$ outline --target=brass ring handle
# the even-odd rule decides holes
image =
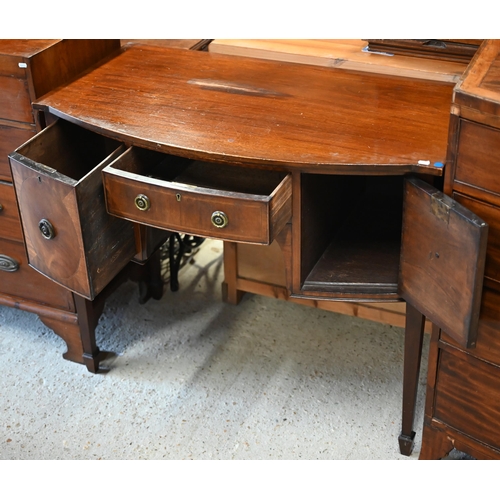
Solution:
[[[211,221],[214,226],[218,228],[223,228],[227,226],[229,221],[227,215],[223,212],[219,211],[215,211],[212,215],[211,217]]]
[[[19,263],[14,259],[6,255],[0,255],[0,270],[3,271],[10,272],[14,272],[18,270],[19,268]]]
[[[140,195],[137,195],[134,201],[136,208],[142,211],[146,211],[150,209],[151,204],[149,199],[146,195],[142,194],[138,194]]]
[[[41,219],[38,225],[40,231],[42,235],[45,239],[49,240],[54,238],[56,234],[54,228],[50,222],[46,219]]]

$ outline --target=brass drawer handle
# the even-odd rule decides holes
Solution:
[[[134,200],[136,208],[142,211],[146,211],[150,209],[151,204],[149,199],[146,195],[142,194],[138,194]]]
[[[43,237],[48,240],[53,239],[55,236],[55,232],[54,228],[50,222],[46,219],[41,219],[38,225]]]
[[[0,255],[0,270],[3,271],[10,272],[14,272],[18,270],[19,268],[19,264],[17,261],[10,257],[6,255]]]
[[[1,203],[0,206],[0,213],[3,209],[3,207]]]
[[[229,221],[227,216],[224,212],[218,211],[216,211],[212,214],[211,219],[212,223],[215,227],[219,228],[223,228],[227,226]]]

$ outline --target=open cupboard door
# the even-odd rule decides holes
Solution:
[[[418,178],[405,179],[402,237],[398,291],[400,296],[437,326],[457,341],[464,348],[474,347],[476,341],[481,301],[488,231],[488,225],[481,219],[448,196]]]

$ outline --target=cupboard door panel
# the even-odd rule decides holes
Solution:
[[[474,347],[477,334],[487,242],[488,226],[484,221],[438,190],[419,179],[406,179],[404,193],[402,241],[398,291],[401,296],[421,312],[431,321],[445,331],[464,347]]]

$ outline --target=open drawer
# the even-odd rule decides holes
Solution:
[[[63,120],[58,120],[21,146],[9,157],[28,257],[29,265],[56,282],[85,297],[92,300],[136,254],[136,249],[133,223],[110,216],[105,208],[101,169],[120,154],[124,148],[119,142],[109,139]]]
[[[110,214],[154,227],[206,237],[255,244],[270,244],[291,217],[291,175],[287,173],[194,161],[148,150],[132,147],[103,169],[103,176],[107,208]]]

